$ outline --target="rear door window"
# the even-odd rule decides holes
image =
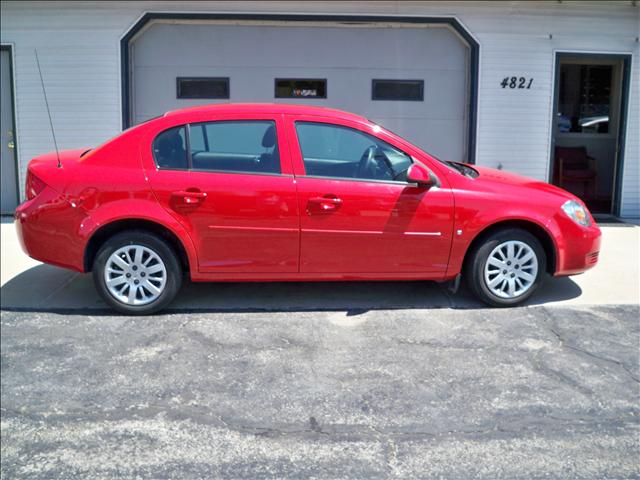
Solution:
[[[189,132],[192,169],[203,171],[211,171],[268,174],[277,174],[281,172],[275,121],[242,121],[223,121],[191,124]]]

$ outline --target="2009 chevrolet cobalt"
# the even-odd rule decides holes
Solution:
[[[453,280],[464,274],[473,293],[492,306],[518,305],[532,295],[547,272],[554,276],[577,274],[597,264],[601,232],[583,203],[572,194],[548,184],[501,171],[437,159],[385,129],[360,116],[325,108],[287,105],[229,104],[176,110],[127,130],[99,147],[43,155],[30,161],[26,183],[26,201],[16,210],[16,224],[24,251],[37,260],[82,272],[92,271],[97,289],[108,304],[126,314],[148,314],[167,306],[179,289],[185,272],[195,281]]]

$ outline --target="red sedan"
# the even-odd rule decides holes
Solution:
[[[533,294],[546,273],[556,276],[577,274],[597,263],[601,233],[584,204],[572,194],[548,184],[501,171],[437,159],[385,129],[357,115],[324,108],[291,105],[231,104],[176,110],[130,129],[97,148],[65,151],[36,157],[29,165],[26,186],[27,200],[16,210],[16,225],[25,252],[37,260],[82,272],[92,271],[97,289],[108,304],[126,314],[147,314],[167,306],[179,290],[185,273],[194,281],[457,280],[464,274],[471,289],[482,301],[494,306],[518,305]]]

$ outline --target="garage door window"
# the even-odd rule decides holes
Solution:
[[[424,101],[424,80],[390,80],[374,79],[372,82],[372,100],[385,100],[408,101]]]
[[[387,143],[375,137],[351,128],[335,125],[307,122],[296,122],[296,129],[307,176],[314,176],[350,179],[394,181],[406,181],[406,172],[412,163],[411,157]]]
[[[275,79],[275,98],[327,98],[327,79]]]
[[[176,78],[177,86],[177,98],[182,99],[229,99],[229,78],[225,77],[219,77],[215,78],[207,77],[193,77],[189,78],[183,77]]]
[[[228,172],[267,174],[276,174],[281,173],[276,134],[275,121],[222,121],[216,122],[194,124],[190,125],[190,147],[192,167],[194,170]]]

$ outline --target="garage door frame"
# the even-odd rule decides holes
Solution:
[[[262,14],[206,13],[152,12],[147,12],[141,16],[135,24],[125,33],[120,42],[121,72],[121,98],[122,126],[123,130],[131,126],[131,119],[130,50],[129,45],[131,40],[150,22],[154,20],[220,20],[243,21],[300,22],[345,23],[351,22],[359,24],[376,23],[436,24],[449,26],[464,39],[469,46],[469,99],[467,143],[467,163],[475,163],[476,151],[477,110],[479,67],[479,53],[480,45],[465,27],[454,17],[394,16],[372,15],[347,15],[315,14],[311,15],[293,14]]]

